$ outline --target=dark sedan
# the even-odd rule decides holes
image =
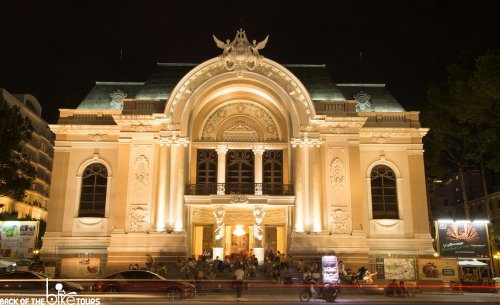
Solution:
[[[46,290],[47,276],[36,272],[26,271],[12,271],[14,272],[0,273],[0,291],[12,291],[35,292],[45,292]],[[61,281],[62,289],[66,292],[80,292],[85,289],[80,284],[71,282]],[[60,282],[49,280],[48,285],[49,292],[55,291],[55,285]]]
[[[106,276],[103,281],[95,282],[92,288],[93,292],[103,292],[111,294],[123,292],[146,293],[164,293],[170,298],[193,298],[196,292],[195,286],[186,282],[170,280],[168,280],[159,275],[152,272],[140,270],[135,270],[131,271],[125,271]]]

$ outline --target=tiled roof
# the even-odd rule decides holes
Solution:
[[[335,83],[328,71],[325,65],[285,65],[304,85],[314,101],[339,100],[353,100],[355,95],[360,92],[364,92],[369,98],[369,106],[357,109],[358,111],[395,112],[405,111],[404,109],[389,92],[384,84],[349,84]],[[153,72],[145,82],[96,82],[95,86],[84,99],[78,107],[78,109],[91,109],[100,110],[111,109],[111,94],[117,90],[121,90],[127,94],[127,98],[131,98],[149,100],[167,100],[177,83],[192,69],[198,64],[186,63],[159,63]]]

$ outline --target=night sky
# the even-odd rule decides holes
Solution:
[[[238,28],[243,27],[249,39],[259,41],[270,35],[269,42],[261,54],[280,63],[327,64],[335,80],[339,82],[383,82],[407,110],[420,110],[425,103],[426,92],[430,85],[446,79],[446,66],[455,61],[459,51],[500,47],[499,1],[401,1],[256,1],[134,1],[66,1],[62,2],[9,0],[1,2],[0,11],[0,86],[13,93],[30,93],[36,96],[42,104],[44,118],[52,123],[57,120],[58,108],[75,108],[97,81],[143,81],[157,62],[185,62],[200,63],[221,53],[212,40],[212,33],[222,40],[233,39]]]

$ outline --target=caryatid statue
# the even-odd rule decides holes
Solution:
[[[263,207],[259,206],[256,206],[253,212],[254,219],[255,217],[254,229],[255,247],[259,248],[262,247],[263,233],[264,235],[262,224],[263,224],[263,220],[265,216],[266,212]]]
[[[214,234],[216,246],[219,246],[224,243],[222,242],[225,234],[225,225],[223,219],[225,215],[225,211],[223,207],[220,205],[213,212],[216,221],[215,223],[215,227]]]

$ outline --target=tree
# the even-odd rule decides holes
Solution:
[[[25,190],[30,188],[34,180],[36,171],[33,165],[28,158],[23,152],[23,145],[31,139],[33,128],[29,120],[22,115],[18,107],[10,106],[0,95],[0,190],[0,196],[5,196],[13,198],[19,201],[23,199]]]
[[[452,173],[458,173],[459,180],[462,191],[462,197],[465,208],[466,217],[470,218],[466,183],[464,176],[464,171],[469,168],[476,168],[481,170],[484,196],[488,194],[485,176],[485,168],[497,172],[500,168],[500,108],[500,50],[488,50],[485,54],[463,53],[460,57],[458,62],[448,67],[448,80],[437,86],[432,86],[428,92],[428,103],[423,116],[424,122],[431,130],[425,140],[427,171],[430,176],[442,177]]]

